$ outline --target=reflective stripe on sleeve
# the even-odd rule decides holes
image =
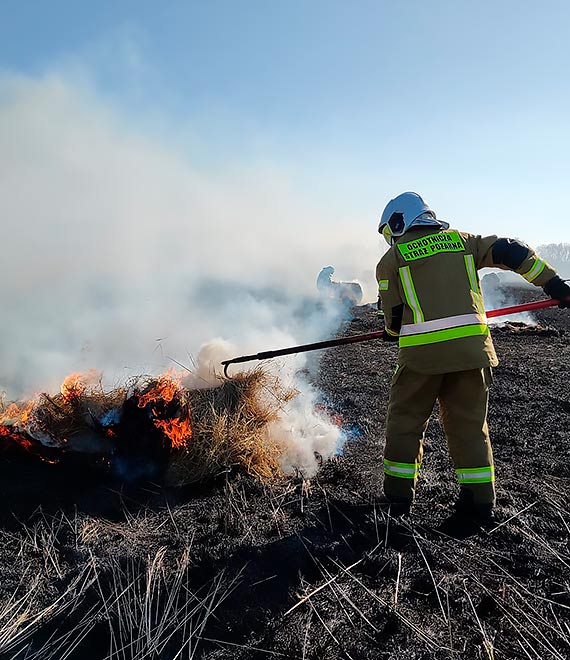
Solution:
[[[405,295],[407,302],[413,313],[415,323],[423,322],[425,319],[414,285],[409,265],[399,268],[399,273]]]
[[[522,275],[528,282],[533,282],[542,272],[546,266],[546,262],[541,259],[536,258],[534,263],[530,270]]]
[[[420,465],[417,463],[407,463],[395,462],[384,459],[384,471],[387,475],[400,478],[414,479],[418,476]]]
[[[389,287],[389,280],[385,279],[386,280],[379,280],[378,283],[378,287],[379,291],[388,291]]]
[[[489,334],[489,329],[488,325],[471,325],[415,335],[400,337],[399,344],[400,347],[406,347],[424,345],[468,337],[477,336],[485,336]]]
[[[479,293],[479,286],[476,268],[474,259],[473,255],[466,255],[464,258],[471,289],[475,293]]]
[[[484,314],[484,304],[474,258],[473,255],[467,255],[464,257],[465,265],[472,293],[473,293],[477,308],[480,313]]]
[[[475,325],[483,325],[487,323],[487,318],[485,314],[470,313],[426,321],[420,323],[408,324],[403,325],[400,332],[400,336],[407,336],[454,328],[462,326]]]
[[[462,468],[456,469],[457,480],[459,484],[488,483],[494,482],[494,466],[483,466],[485,467],[473,468]]]

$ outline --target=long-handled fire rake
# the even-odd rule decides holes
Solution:
[[[257,360],[263,360],[281,356],[316,350],[338,346],[361,342],[381,338],[383,334],[383,330],[336,339],[301,345],[243,356],[220,362],[224,365],[224,375],[228,377],[227,369],[230,365]],[[558,305],[560,301],[555,299],[544,300],[516,305],[488,311],[485,314],[489,318],[508,315],[551,307]]]

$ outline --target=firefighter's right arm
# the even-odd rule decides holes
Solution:
[[[493,236],[483,237],[477,236],[476,256],[477,268],[490,267],[495,267],[516,272],[533,285],[542,287],[547,295],[561,301],[561,307],[570,307],[570,287],[561,279],[553,268],[544,260],[539,257],[532,248],[518,240]]]
[[[391,262],[391,255],[387,253],[378,264],[376,270],[376,277],[378,284],[378,288],[384,314],[384,330],[383,339],[389,341],[397,341],[402,323],[402,317],[404,305],[399,292],[397,270]]]

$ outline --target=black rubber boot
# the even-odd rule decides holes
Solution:
[[[459,497],[455,505],[457,515],[462,515],[471,519],[482,526],[487,527],[495,525],[494,505],[490,503],[477,503],[473,501],[473,493],[465,488],[461,488]]]
[[[443,523],[440,530],[448,535],[463,538],[477,533],[483,529],[488,529],[496,526],[496,520],[494,512],[494,505],[490,503],[474,503],[472,492],[466,489],[461,489],[459,497],[455,505],[455,510]]]

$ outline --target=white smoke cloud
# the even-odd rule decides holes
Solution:
[[[341,320],[337,309],[317,305],[315,280],[322,266],[335,262],[339,279],[364,278],[365,300],[375,299],[373,267],[378,257],[378,243],[355,240],[352,226],[343,235],[329,232],[329,210],[296,192],[292,178],[274,166],[243,162],[243,168],[202,169],[188,154],[130,128],[125,118],[90,91],[56,75],[35,79],[0,76],[0,213],[4,248],[0,262],[2,320],[0,350],[0,387],[12,399],[41,390],[56,391],[67,373],[95,368],[103,372],[106,386],[117,385],[134,374],[157,373],[180,362],[193,371],[195,382],[210,382],[215,377],[210,361],[229,357],[230,344],[238,355],[318,340],[329,335]],[[302,392],[276,434],[303,440],[286,460],[310,465],[315,450],[327,455],[334,450],[340,432],[313,413],[317,393],[297,378],[294,385]],[[293,372],[304,364],[304,358],[290,358],[285,363]],[[218,336],[223,343],[203,348],[196,365],[195,358],[202,344]]]
[[[481,279],[481,285],[486,311],[495,310],[519,304],[520,300],[514,295],[513,288],[522,287],[532,287],[528,284],[521,277],[512,273],[498,272],[491,269],[485,269],[488,270]],[[536,325],[536,319],[531,313],[527,312],[504,316],[492,317],[488,319],[490,325],[500,325],[509,322],[513,322],[524,323],[528,325]]]
[[[314,202],[297,194],[284,171],[245,162],[242,170],[205,172],[185,153],[130,130],[125,119],[84,88],[76,87],[61,77],[49,76],[39,80],[4,76],[0,81],[0,210],[4,248],[0,265],[3,316],[0,352],[0,387],[17,396],[35,389],[56,386],[68,372],[89,367],[103,369],[108,380],[168,366],[168,355],[184,363],[204,342],[218,335],[232,341],[241,351],[266,350],[279,345],[281,331],[296,341],[310,341],[331,331],[318,314],[308,325],[301,301],[314,295],[316,274],[341,251],[342,242],[327,235],[327,218]],[[371,276],[378,246],[367,244],[352,253],[345,272],[338,273],[347,280],[361,274],[363,263]],[[374,278],[363,284],[373,292]]]
[[[327,458],[334,454],[343,444],[345,437],[340,428],[331,422],[327,415],[319,411],[320,397],[319,391],[299,375],[299,371],[306,367],[306,357],[302,354],[296,354],[284,359],[264,362],[264,369],[272,373],[283,388],[298,393],[290,400],[283,403],[282,413],[278,419],[269,424],[267,431],[268,439],[282,449],[281,466],[285,473],[300,471],[307,477],[314,475],[318,468],[320,457]],[[193,365],[193,371],[181,381],[185,387],[195,389],[214,386],[220,382],[219,378],[222,373],[221,361],[236,356],[236,347],[224,340],[218,338],[204,344],[201,348]],[[295,338],[283,336],[280,340],[284,346],[293,344]],[[271,409],[275,402],[271,400],[267,403]],[[271,398],[273,394],[268,391],[267,396]],[[233,371],[239,368],[235,365]]]

